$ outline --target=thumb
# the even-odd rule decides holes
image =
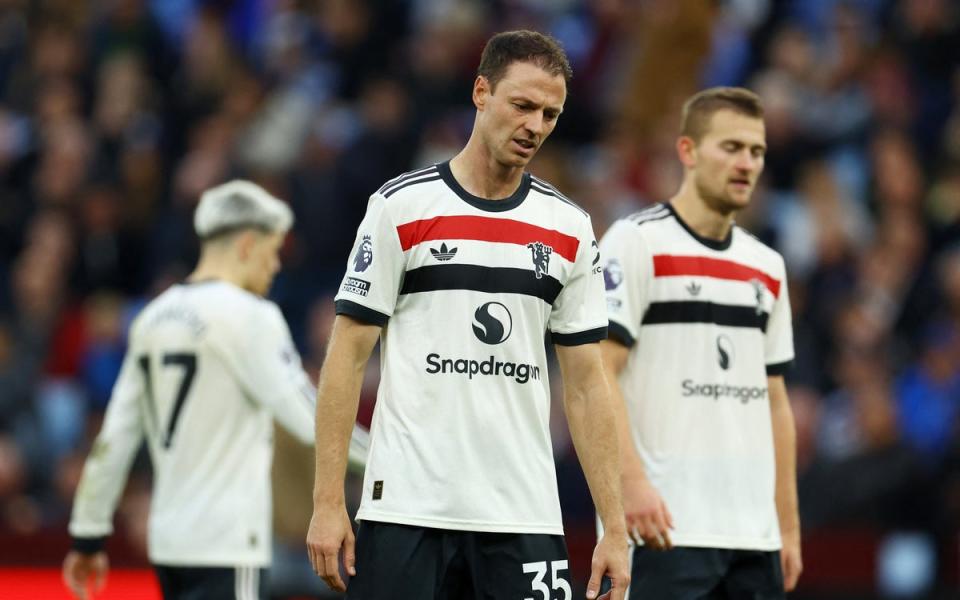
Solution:
[[[595,561],[592,565],[590,578],[587,585],[586,599],[593,600],[597,598],[601,584],[602,577],[604,570],[602,566]]]
[[[343,545],[343,556],[344,568],[350,576],[356,576],[355,561],[355,536],[352,534],[348,534],[345,539]]]

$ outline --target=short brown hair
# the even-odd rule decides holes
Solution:
[[[478,69],[478,75],[485,77],[488,81],[492,92],[513,62],[531,62],[553,76],[562,75],[567,83],[572,79],[572,70],[565,52],[560,44],[555,38],[538,32],[526,30],[500,32],[489,39],[483,51]]]
[[[763,107],[759,96],[750,90],[739,87],[714,87],[702,91],[692,96],[684,103],[681,121],[681,136],[686,136],[698,142],[706,132],[712,115],[721,110],[730,110],[754,118],[763,119]]]

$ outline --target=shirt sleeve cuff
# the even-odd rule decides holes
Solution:
[[[551,332],[551,339],[554,344],[566,346],[573,346],[597,342],[607,338],[607,326],[597,328],[585,331],[573,333],[563,333]]]
[[[105,545],[106,536],[96,537],[78,537],[74,536],[72,539],[72,548],[82,554],[94,554],[103,550]]]
[[[382,327],[386,325],[389,319],[389,316],[354,302],[347,300],[335,300],[335,307],[336,314],[349,316],[366,323]]]
[[[608,338],[622,344],[628,348],[630,348],[635,344],[636,340],[624,326],[610,320],[608,328],[609,332]]]
[[[793,360],[789,360],[784,362],[771,364],[766,364],[766,374],[769,376],[781,376],[786,374],[790,370]]]

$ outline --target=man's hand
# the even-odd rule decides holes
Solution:
[[[591,574],[587,587],[586,597],[591,600],[597,599],[603,576],[607,576],[611,583],[611,589],[600,600],[623,600],[630,581],[630,570],[628,562],[628,547],[625,536],[622,531],[618,532],[606,532],[598,542],[593,554],[591,566]]]
[[[103,590],[109,566],[108,558],[105,552],[97,552],[93,554],[84,554],[72,549],[64,559],[63,568],[63,578],[66,585],[73,595],[80,600],[87,600],[93,597],[93,593],[97,593]],[[89,588],[93,577],[93,590]]]
[[[315,571],[331,589],[341,592],[346,591],[346,584],[341,577],[339,567],[341,552],[344,570],[351,576],[355,575],[355,537],[345,507],[341,506],[331,509],[315,507],[310,523],[306,540],[309,559]]]
[[[801,552],[800,533],[798,530],[794,530],[781,533],[782,541],[782,547],[780,555],[785,591],[789,592],[794,590],[803,569]]]
[[[622,478],[623,500],[625,519],[628,534],[638,545],[641,541],[650,548],[657,550],[668,550],[673,547],[668,531],[674,527],[672,516],[657,490],[642,473],[634,470],[625,471]]]

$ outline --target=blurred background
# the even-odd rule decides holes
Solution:
[[[531,168],[590,211],[599,237],[613,220],[673,195],[682,175],[674,150],[682,99],[706,85],[746,85],[765,100],[769,153],[762,185],[739,222],[785,255],[791,285],[797,360],[788,380],[798,428],[800,493],[806,570],[794,599],[960,598],[960,68],[960,1],[948,0],[0,0],[0,561],[1,569],[47,567],[52,587],[23,597],[65,598],[54,582],[69,543],[66,527],[73,491],[120,365],[129,322],[151,297],[189,273],[198,252],[190,220],[201,190],[235,176],[256,180],[290,203],[297,217],[271,297],[282,306],[312,377],[322,361],[337,288],[369,194],[398,173],[452,157],[466,140],[474,118],[469,96],[482,45],[491,33],[505,29],[532,28],[551,33],[564,44],[576,72],[560,125]],[[278,432],[275,473],[276,547],[271,589],[275,598],[314,597],[324,590],[307,565],[302,543],[310,513],[312,452]],[[592,506],[557,402],[554,441],[574,577],[583,589],[594,539]],[[149,461],[139,458],[122,501],[109,547],[114,567],[145,568],[144,521],[149,501]],[[369,424],[378,371],[372,360],[359,418]]]

